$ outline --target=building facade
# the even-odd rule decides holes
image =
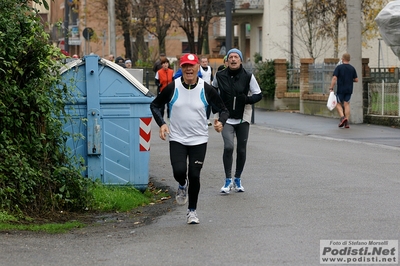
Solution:
[[[280,58],[290,61],[294,58],[294,65],[299,64],[299,58],[305,58],[309,57],[305,50],[301,46],[298,40],[294,39],[290,24],[291,16],[288,8],[292,2],[299,2],[299,0],[232,0],[232,46],[242,50],[244,57],[244,61],[254,61],[254,56],[259,53],[265,61]],[[55,0],[49,2],[51,11],[41,10],[42,19],[47,21],[49,25],[49,31],[53,43],[62,49],[66,48],[64,36],[66,7],[69,15],[68,26],[69,30],[68,47],[69,54],[77,54],[81,56],[92,53],[105,57],[110,53],[108,20],[109,21],[107,10],[98,0],[81,0],[76,3],[72,0]],[[209,30],[209,57],[214,58],[222,58],[221,49],[225,44],[226,34],[226,18],[225,5],[227,0],[217,0],[213,2],[215,6],[220,7],[213,10],[214,18],[210,21]],[[392,67],[400,65],[399,60],[379,37],[369,41],[362,49],[362,57],[370,59],[370,66]],[[171,59],[178,57],[183,53],[187,52],[187,38],[182,29],[175,25],[169,31],[166,40],[166,54]],[[121,27],[117,21],[115,30],[116,38],[116,56],[125,57],[124,39]],[[145,39],[151,53],[151,60],[155,60],[158,56],[158,43],[154,35],[146,34]],[[316,62],[323,62],[324,58],[333,58],[333,45],[328,44],[322,53],[316,58]],[[340,32],[339,56],[346,51],[346,29],[342,25]],[[136,40],[131,37],[132,43]]]

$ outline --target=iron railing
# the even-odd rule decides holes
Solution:
[[[333,72],[336,66],[336,64],[313,64],[309,66],[309,92],[310,94],[315,93],[328,93],[329,91],[329,87],[331,83],[332,77]]]
[[[373,81],[379,83],[383,81],[387,83],[397,83],[399,79],[399,68],[391,67],[381,67],[379,68],[370,68],[370,76]]]
[[[287,70],[287,79],[288,77],[287,84],[287,91],[290,92],[299,92],[300,90],[300,68],[292,68]]]

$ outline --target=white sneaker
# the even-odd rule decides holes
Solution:
[[[177,204],[182,205],[186,204],[188,200],[187,193],[188,187],[188,183],[187,180],[185,186],[182,187],[180,184],[176,193],[176,198]]]
[[[236,192],[243,192],[245,191],[244,188],[241,183],[241,179],[240,178],[236,178],[234,179],[234,183],[233,185]]]
[[[212,124],[210,120],[208,120],[208,126],[212,126]]]
[[[197,216],[196,210],[192,211],[189,211],[188,209],[187,219],[187,223],[190,224],[199,224],[199,220]]]
[[[221,188],[220,192],[223,193],[229,193],[233,187],[232,178],[226,178],[225,183],[225,185]]]

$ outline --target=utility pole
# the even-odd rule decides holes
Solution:
[[[116,58],[117,57],[116,52],[116,42],[115,23],[115,0],[108,0],[108,14],[109,18],[108,22],[109,28],[109,54],[113,54]]]
[[[295,0],[290,0],[290,59],[291,67],[294,67],[294,30],[293,28],[294,26],[293,19],[294,21],[293,12],[294,5],[293,1]]]
[[[226,39],[225,43],[226,51],[227,53],[232,47],[232,0],[226,0]]]
[[[380,62],[382,61],[382,65],[384,68],[385,64],[384,66],[383,53],[381,43],[382,38],[378,38],[379,43],[378,50],[378,68],[382,67],[381,66]]]
[[[358,78],[358,83],[354,83],[353,86],[354,86],[353,93],[351,100],[351,115],[350,119],[352,123],[363,123],[363,92],[362,69],[362,25],[361,0],[346,0],[347,14],[347,51],[351,56],[351,60],[350,64],[354,66],[357,72]]]

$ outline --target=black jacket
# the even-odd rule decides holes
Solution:
[[[248,95],[250,88],[250,82],[252,77],[252,73],[247,72],[242,66],[237,70],[233,70],[226,68],[216,73],[216,77],[218,84],[218,88],[221,97],[229,111],[229,118],[239,119],[243,118],[244,109],[246,104],[253,104],[261,100],[262,96],[261,94],[256,94],[249,97]]]

